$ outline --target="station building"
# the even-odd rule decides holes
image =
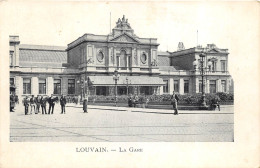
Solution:
[[[185,49],[182,43],[177,52],[162,52],[158,51],[158,43],[156,38],[142,38],[136,35],[124,15],[123,18],[118,20],[115,27],[110,34],[106,35],[85,34],[72,42],[65,47],[20,44],[19,36],[9,36],[10,52],[10,88],[16,88],[9,91],[15,93],[21,99],[27,95],[61,95],[61,94],[73,96],[82,95],[87,85],[89,95],[115,95],[115,81],[113,76],[116,69],[119,75],[117,82],[117,95],[123,95],[128,93],[149,95],[156,94],[169,94],[174,90],[181,94],[191,94],[201,92],[201,77],[200,73],[194,64],[194,61],[199,61],[199,55],[203,48],[201,47],[196,47],[189,49]],[[207,45],[207,52],[206,62],[212,62],[212,67],[209,67],[210,71],[206,75],[206,92],[214,93],[217,92],[233,92],[233,85],[231,77],[228,72],[228,49],[218,49],[215,45]]]

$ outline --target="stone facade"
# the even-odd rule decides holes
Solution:
[[[111,34],[103,35],[85,34],[69,44],[67,47],[48,46],[26,45],[20,44],[19,36],[10,36],[10,80],[14,81],[16,89],[15,92],[21,99],[27,95],[49,95],[53,94],[58,95],[62,94],[73,96],[83,95],[85,93],[92,95],[98,94],[105,95],[115,95],[115,82],[113,76],[117,69],[120,76],[119,77],[117,94],[124,94],[128,93],[137,94],[168,94],[175,90],[177,92],[181,94],[191,94],[200,92],[200,74],[197,69],[193,66],[193,62],[199,60],[199,55],[203,48],[199,47],[188,49],[184,49],[184,45],[175,52],[158,52],[158,46],[157,39],[153,38],[141,38],[135,35],[127,19],[123,15],[123,18],[118,20]],[[212,70],[206,74],[206,92],[233,92],[233,82],[228,72],[228,49],[218,49],[215,45],[207,45],[206,67],[208,62],[212,62]]]

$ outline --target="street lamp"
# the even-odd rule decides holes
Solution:
[[[117,82],[119,79],[120,74],[119,76],[118,71],[119,70],[115,70],[114,72],[113,79],[115,82],[115,106],[117,106]]]
[[[86,76],[84,74],[84,77],[80,79],[82,80],[76,82],[79,84],[81,84],[81,91],[82,95],[81,97],[83,100],[83,109],[84,113],[87,113],[87,105],[88,97],[87,99],[88,91],[88,80],[86,80]]]
[[[129,92],[129,84],[131,84],[131,80],[128,79],[128,77],[126,77],[126,83],[127,93],[128,96]]]
[[[207,108],[205,100],[205,84],[204,80],[205,74],[206,73],[208,69],[210,70],[210,68],[207,68],[205,65],[205,61],[207,52],[207,50],[204,50],[203,48],[203,50],[199,56],[200,57],[200,61],[199,63],[196,59],[193,63],[195,71],[196,71],[198,65],[198,71],[199,69],[202,79],[202,98],[201,107],[203,108]],[[212,63],[210,62],[212,61],[208,62],[208,66],[211,67]]]

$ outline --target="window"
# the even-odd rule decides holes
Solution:
[[[59,79],[54,79],[54,94],[61,94],[61,80]]]
[[[226,92],[226,80],[221,80],[221,82],[222,92]]]
[[[168,93],[168,80],[163,80],[164,84],[163,89],[163,93]]]
[[[217,68],[216,69],[217,63],[218,62],[214,61],[212,63],[212,71],[215,72]]]
[[[178,93],[179,91],[179,81],[178,80],[174,80],[174,91]]]
[[[210,80],[210,93],[216,93],[216,80]]]
[[[184,80],[184,93],[189,93],[189,80]]]
[[[23,81],[23,94],[31,94],[31,79],[29,78],[24,78]]]
[[[68,94],[75,94],[75,79],[68,79]]]
[[[46,94],[46,79],[39,79],[39,94]]]
[[[201,94],[202,90],[202,80],[199,80],[199,91]]]
[[[80,55],[82,65],[84,62],[85,64],[86,58],[86,48],[81,48],[80,51]]]
[[[127,66],[127,58],[126,51],[122,50],[120,53],[120,62],[119,60],[120,64],[120,67],[122,67],[126,68]]]
[[[225,60],[221,60],[221,71],[225,72],[226,70],[226,61]]]
[[[107,87],[105,86],[96,86],[96,95],[106,95],[107,93]]]
[[[14,85],[14,78],[10,78],[10,85]]]

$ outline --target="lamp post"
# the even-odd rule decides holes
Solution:
[[[117,82],[119,79],[119,77],[118,70],[115,70],[114,72],[113,79],[115,82],[115,106],[117,106]]]
[[[206,48],[204,51],[204,48],[202,52],[199,56],[200,57],[200,61],[199,63],[195,60],[193,63],[195,71],[196,71],[197,67],[196,69],[197,65],[200,72],[202,79],[202,97],[201,108],[205,109],[207,108],[205,98],[205,81],[204,83],[205,73],[206,73],[208,69],[210,70],[210,68],[208,68],[205,66],[205,60],[206,62],[205,58],[206,59],[207,52]],[[211,67],[212,63],[210,62],[208,62],[208,66]]]
[[[76,82],[79,84],[81,84],[81,92],[82,94],[81,99],[83,99],[83,109],[84,113],[87,113],[87,107],[88,97],[87,99],[88,93],[88,80],[86,80],[86,76],[84,74],[84,77],[80,79],[82,80]]]
[[[128,77],[126,77],[126,83],[127,93],[128,96],[129,92],[129,82],[131,85],[131,80],[128,79]]]

